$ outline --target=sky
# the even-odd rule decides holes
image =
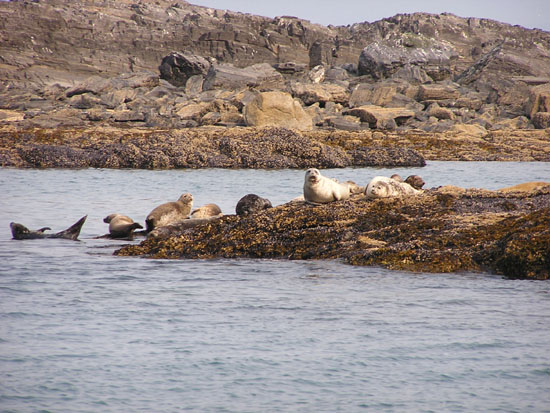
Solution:
[[[372,22],[401,13],[425,12],[434,13],[448,12],[463,17],[472,17],[487,18],[514,25],[520,25],[527,28],[537,28],[550,31],[550,0],[446,0],[291,0],[187,0],[189,3],[219,9],[223,9],[269,17],[288,15],[297,17],[325,25],[345,25],[367,21]]]

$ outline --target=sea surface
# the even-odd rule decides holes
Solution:
[[[216,202],[227,215],[233,213],[238,199],[251,192],[267,198],[276,206],[302,194],[304,170],[174,170],[160,171],[95,169],[73,170],[36,170],[0,169],[0,412],[508,412],[550,412],[550,283],[543,281],[507,280],[493,274],[433,274],[390,271],[374,267],[353,267],[337,261],[240,260],[155,260],[112,256],[112,252],[125,242],[93,238],[108,231],[101,219],[111,213],[124,213],[140,223],[157,204],[177,199],[184,191],[193,193],[196,206]],[[374,175],[419,174],[425,179],[427,188],[448,185],[496,189],[528,181],[550,181],[550,163],[430,162],[423,168],[355,168],[322,170],[324,175],[365,185]],[[79,242],[55,239],[12,241],[9,224],[13,220],[33,229],[49,226],[54,233],[66,228],[87,214]]]

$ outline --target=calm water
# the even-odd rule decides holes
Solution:
[[[166,261],[113,257],[112,252],[122,242],[92,239],[108,230],[101,218],[116,211],[142,222],[151,208],[189,191],[194,195],[196,206],[215,201],[225,213],[233,213],[236,202],[246,193],[257,193],[280,205],[301,193],[304,171],[195,170],[163,171],[107,170],[0,170],[0,412],[180,412],[337,412],[432,412],[550,412],[550,283],[531,281],[512,281],[485,274],[425,274],[392,272],[376,268],[356,268],[334,261],[221,260],[199,261]],[[430,187],[448,184],[495,189],[527,181],[550,180],[550,164],[430,162],[426,168],[324,170],[325,175],[364,184],[375,175],[419,173]],[[8,222],[17,221],[33,229],[48,225],[56,232],[89,214],[79,242],[60,240],[12,241]]]

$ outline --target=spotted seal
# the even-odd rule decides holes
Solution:
[[[422,189],[425,183],[423,179],[418,175],[412,175],[408,176],[404,181],[402,178],[399,174],[393,174],[390,178],[399,182],[403,182],[407,183],[413,187],[414,188],[418,190]]]
[[[409,184],[405,182],[399,182],[398,180],[381,176],[375,176],[369,183],[365,191],[366,196],[369,198],[376,198],[397,197],[421,194],[421,191],[414,188]]]
[[[311,203],[327,203],[340,200],[348,199],[350,196],[350,186],[347,184],[343,184],[322,175],[318,169],[314,168],[311,168],[306,171],[303,189],[304,197],[305,201]]]
[[[193,196],[189,193],[183,193],[177,201],[162,204],[153,209],[147,216],[146,221],[146,232],[148,233],[157,227],[164,226],[176,223],[188,218],[193,206]]]
[[[102,221],[109,224],[109,233],[111,238],[119,239],[122,238],[132,238],[133,234],[136,229],[143,229],[142,225],[133,221],[130,217],[120,214],[111,214],[104,218]]]
[[[46,234],[45,231],[52,229],[48,227],[44,227],[37,230],[30,230],[23,225],[15,222],[10,223],[10,228],[12,233],[13,239],[19,240],[30,239],[59,238],[73,240],[77,240],[82,227],[86,220],[87,216],[84,216],[78,220],[75,224],[64,230],[54,234]]]

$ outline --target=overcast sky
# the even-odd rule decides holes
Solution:
[[[436,13],[449,12],[462,17],[475,17],[488,18],[507,23],[520,25],[529,28],[537,28],[550,31],[550,0],[455,0],[451,1],[445,0],[255,0],[187,0],[193,4],[271,17],[286,15],[294,16],[325,25],[344,25],[367,21],[372,22],[401,13],[423,12]]]

